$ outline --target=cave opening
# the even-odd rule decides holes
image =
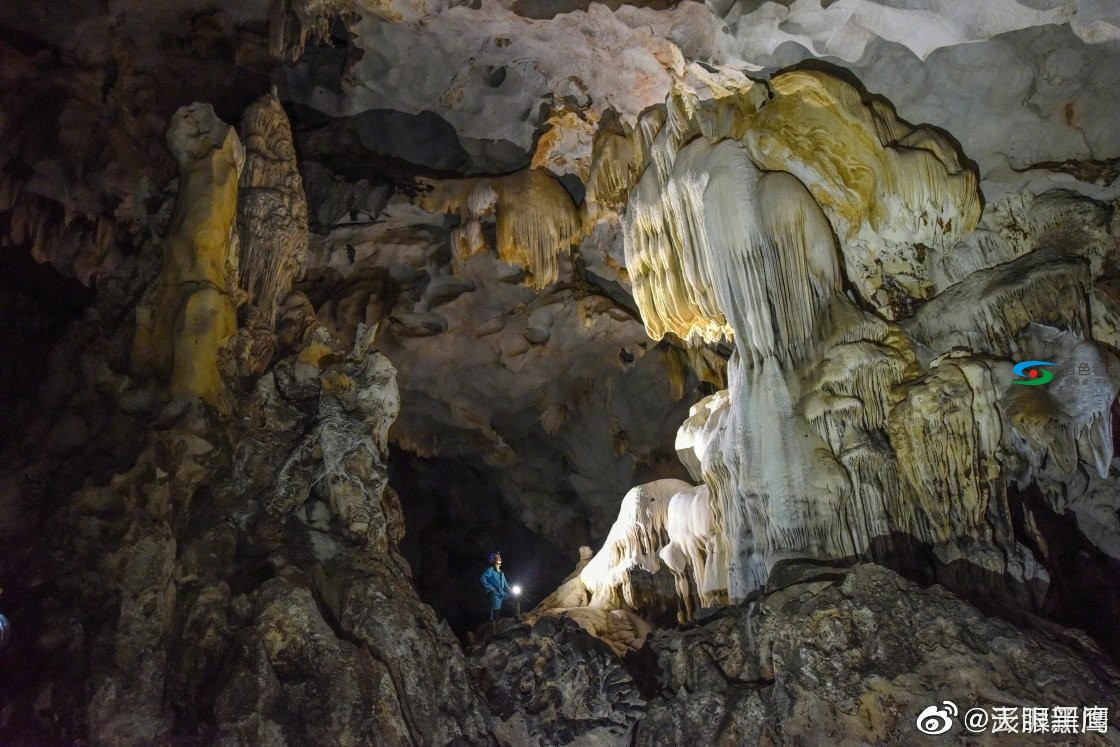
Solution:
[[[389,454],[389,484],[398,494],[405,519],[405,534],[399,548],[409,564],[419,597],[445,619],[461,642],[488,618],[488,601],[479,580],[490,552],[501,551],[508,579],[523,588],[522,610],[527,611],[553,590],[572,571],[579,556],[570,548],[563,548],[519,522],[505,501],[493,469],[476,462],[439,457],[422,458],[393,445]],[[512,617],[515,611],[512,600],[503,607],[503,614]]]

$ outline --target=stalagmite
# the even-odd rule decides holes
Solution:
[[[633,488],[623,499],[619,517],[613,526],[604,544],[604,548],[581,570],[579,578],[590,594],[589,605],[597,607],[618,607],[623,595],[626,574],[635,566],[654,574],[659,570],[658,550],[662,545],[662,533],[667,530],[668,508],[671,499],[679,490],[691,488],[688,484],[678,480],[661,480]]]
[[[237,252],[234,244],[238,178],[244,162],[244,151],[234,129],[219,120],[210,105],[196,104],[177,110],[168,133],[168,143],[179,165],[180,180],[175,205],[164,241],[163,268],[137,309],[137,325],[131,358],[136,371],[167,380],[170,396],[185,394],[196,396],[214,406],[224,407],[219,354],[229,337],[236,332],[236,319],[232,295],[236,287]]]
[[[249,300],[257,306],[269,327],[274,324],[277,307],[302,269],[307,249],[308,217],[302,182],[297,166],[289,121],[274,92],[257,99],[244,113],[241,126],[246,152],[245,167],[241,175],[238,214],[238,230],[240,241],[240,284],[249,294]]]

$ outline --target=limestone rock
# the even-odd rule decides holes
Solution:
[[[231,662],[216,698],[217,726],[232,742],[302,738],[315,742],[332,741],[386,744],[406,743],[411,740],[388,669],[365,649],[337,636],[320,615],[311,591],[274,578],[260,589],[254,625],[234,649],[240,655]]]
[[[400,407],[394,369],[387,359],[369,348],[376,330],[359,327],[359,339],[343,366],[331,366],[329,350],[304,364],[324,368],[318,382],[320,394],[317,426],[300,444],[281,468],[278,476],[279,488],[268,509],[282,514],[305,502],[312,486],[323,483],[334,515],[352,532],[369,539],[379,554],[387,552],[390,544],[388,515],[383,506],[381,497],[387,486],[385,463],[388,445],[388,430]]]
[[[970,708],[1021,707],[1052,708],[1057,701],[1091,704],[1115,701],[1119,683],[1116,670],[1070,653],[1065,643],[1041,633],[1019,631],[1004,621],[988,619],[938,587],[921,590],[879,566],[863,565],[844,572],[840,578],[814,575],[768,594],[746,607],[732,608],[690,630],[659,633],[649,644],[658,653],[657,682],[666,697],[654,700],[636,728],[636,744],[667,744],[688,738],[711,743],[808,740],[894,742],[917,738],[916,717],[927,706],[949,699],[958,705],[961,716]],[[951,739],[964,741],[971,735],[957,719],[948,733]],[[721,720],[710,719],[710,712],[724,714]]]
[[[536,739],[548,744],[627,744],[629,735],[645,704],[637,686],[610,648],[567,617],[545,617],[530,625],[520,625],[493,635],[472,659],[480,667],[483,691],[496,716],[525,735],[522,739]]]
[[[903,127],[882,101],[865,104],[847,87],[820,73],[786,73],[771,80],[772,99],[748,81],[709,98],[678,92],[649,124],[647,167],[633,189],[624,221],[627,259],[636,300],[651,335],[675,333],[693,344],[732,337],[738,347],[728,366],[728,391],[696,406],[676,440],[687,468],[706,485],[691,495],[678,494],[678,527],[657,538],[658,551],[678,574],[677,596],[687,609],[695,589],[702,605],[741,600],[763,585],[774,563],[793,556],[838,559],[904,554],[907,541],[929,548],[944,567],[960,564],[1000,577],[1014,603],[1037,611],[1059,562],[1049,548],[1030,541],[1013,517],[1013,483],[1045,485],[1054,506],[1077,505],[1117,468],[1106,415],[1119,385],[1106,376],[1112,356],[1091,338],[1087,295],[1104,229],[1056,230],[1069,242],[1044,247],[1026,238],[1034,251],[974,274],[927,300],[932,285],[920,260],[906,273],[895,267],[882,278],[922,277],[922,293],[907,292],[909,320],[890,323],[891,308],[873,314],[840,284],[872,255],[885,270],[891,243],[949,248],[978,215],[974,181],[944,138]],[[1067,383],[1042,391],[1012,385],[1014,360],[1050,360]],[[795,114],[800,106],[812,117],[838,117],[854,128],[844,138],[867,145],[854,148],[813,140],[820,133]],[[926,142],[921,154],[893,152],[889,133]],[[610,540],[588,567],[619,562]],[[1096,376],[1073,384],[1071,362]],[[1055,481],[1074,487],[1072,501],[1060,496]],[[1094,537],[1110,536],[1083,511]],[[861,224],[875,241],[858,249]],[[913,222],[914,208],[940,218]],[[878,184],[874,191],[859,186],[865,177]]]
[[[16,743],[612,742],[625,743],[914,742],[917,713],[944,698],[994,705],[1115,704],[1116,674],[1080,629],[1120,653],[1116,347],[1120,346],[1117,13],[1108,2],[994,0],[988,3],[507,0],[246,0],[211,9],[198,2],[0,3],[0,247],[97,287],[96,302],[75,293],[59,317],[4,298],[50,288],[18,262],[5,266],[0,308],[16,357],[0,502],[4,611],[14,622],[0,732]],[[419,599],[398,550],[406,511],[427,500],[465,503],[419,524],[437,537],[489,543],[493,518],[568,548],[608,539],[523,625],[498,633],[479,655],[489,706],[447,627]],[[244,134],[249,153],[239,256],[225,215],[238,180],[225,125],[205,126],[173,146],[184,163],[178,184],[160,137],[177,106],[204,98],[229,122],[274,82],[279,94],[252,110]],[[413,461],[434,457],[422,492],[386,489],[388,442]],[[919,590],[876,566],[838,567],[868,557],[962,592],[983,614],[937,589]],[[1020,387],[1012,366],[1033,358],[1051,363],[1052,384]],[[441,546],[424,573],[452,578],[463,562]],[[188,200],[217,162],[230,177],[205,200]],[[304,226],[296,184],[303,179],[310,199]],[[641,487],[669,481],[656,500]]]
[[[776,583],[747,604],[718,609],[688,627],[655,631],[641,652],[618,658],[590,646],[574,623],[547,618],[494,635],[474,656],[486,670],[487,695],[503,719],[526,725],[530,734],[543,733],[551,744],[579,744],[595,735],[599,743],[645,745],[791,743],[904,743],[924,738],[916,727],[918,715],[929,706],[952,700],[960,713],[947,731],[948,738],[962,745],[976,738],[961,722],[968,709],[1011,708],[1017,724],[1023,707],[1050,710],[1059,702],[1109,707],[1109,732],[1116,728],[1117,716],[1111,706],[1120,696],[1120,673],[1077,633],[1057,628],[1022,630],[1003,620],[988,618],[940,587],[920,588],[879,565],[859,565],[845,569],[795,561],[778,567],[772,576]],[[594,735],[592,715],[612,720],[609,734]],[[1053,736],[1017,734],[1020,743],[1045,744]],[[604,712],[601,705],[613,682],[616,706]],[[1110,743],[1109,734],[1085,737],[1101,744]],[[556,666],[579,656],[573,669]],[[541,690],[541,673],[551,685]],[[584,680],[582,672],[602,673]]]
[[[533,280],[489,251],[461,258],[456,243],[468,220],[448,229],[442,216],[418,208],[400,193],[383,203],[360,184],[347,188],[336,174],[320,167],[309,170],[308,191],[320,217],[309,251],[308,273],[296,287],[306,294],[331,335],[348,344],[358,324],[379,324],[378,346],[400,368],[413,372],[400,380],[402,410],[392,432],[400,447],[420,457],[450,459],[475,464],[493,476],[504,505],[510,506],[524,526],[555,542],[583,544],[593,540],[577,516],[589,510],[600,533],[609,527],[617,512],[617,498],[639,479],[684,475],[663,445],[684,414],[696,378],[678,369],[681,399],[672,398],[670,357],[648,344],[616,269],[603,266],[594,277],[577,266],[575,254],[566,255],[542,240],[542,260],[557,266],[558,279],[538,293],[520,283]],[[537,193],[513,188],[526,177],[504,177],[510,208],[522,211],[516,221],[542,221],[552,208],[532,201]],[[468,196],[460,190],[479,190],[491,180],[441,180],[414,199],[420,203]],[[612,253],[621,260],[621,236],[604,231],[580,242],[579,258]],[[478,212],[480,236],[497,229],[498,217]],[[562,198],[561,213],[572,214],[571,197],[555,183],[547,194]],[[569,506],[561,495],[576,496]]]
[[[231,295],[236,285],[237,250],[232,244],[237,206],[237,181],[244,162],[244,151],[234,129],[218,120],[211,106],[199,104],[179,109],[168,134],[168,143],[180,167],[180,185],[164,245],[164,263],[160,274],[137,310],[137,325],[133,351],[133,365],[138,372],[167,380],[169,395],[191,394],[216,407],[227,408],[219,362],[219,351],[236,331],[236,315]]]
[[[231,390],[232,416],[221,417],[196,402],[168,408],[138,428],[130,418],[108,417],[99,441],[78,446],[72,455],[77,477],[55,469],[48,453],[28,464],[28,475],[44,475],[61,488],[47,492],[23,478],[3,505],[38,505],[44,535],[13,540],[9,555],[30,568],[4,612],[23,622],[40,621],[39,634],[21,636],[5,650],[20,678],[0,715],[0,733],[18,741],[85,741],[132,745],[179,739],[232,744],[346,741],[380,744],[469,742],[496,745],[493,718],[469,677],[466,661],[449,629],[417,598],[407,565],[396,552],[404,528],[399,500],[385,485],[386,434],[398,406],[393,366],[372,347],[373,331],[362,328],[350,353],[309,318],[306,297],[291,295],[277,331],[282,357],[247,391]],[[119,342],[119,358],[126,361],[131,328],[122,323],[110,341],[93,332],[86,344],[60,348],[60,354],[101,358]],[[77,383],[73,398],[87,398],[107,381],[86,376]],[[283,472],[283,455],[302,454],[309,460]],[[108,443],[120,451],[119,467],[100,456]],[[156,273],[131,278],[141,287]]]
[[[582,221],[576,207],[559,182],[541,169],[530,168],[509,176],[486,180],[480,179],[435,184],[419,204],[434,212],[458,212],[462,223],[451,237],[455,252],[453,267],[460,267],[471,257],[489,248],[483,235],[480,221],[484,216],[495,215],[498,255],[504,262],[525,268],[529,272],[528,284],[541,290],[560,279],[559,259],[582,235]]]
[[[241,287],[250,293],[249,300],[257,306],[268,325],[274,324],[277,307],[303,268],[307,247],[307,208],[296,160],[288,118],[275,94],[267,94],[249,107],[242,118],[241,129],[245,144],[246,157],[238,195],[238,233],[240,240],[239,270]]]

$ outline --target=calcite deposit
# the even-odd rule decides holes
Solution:
[[[898,0],[428,0],[49,3],[0,3],[0,431],[0,610],[13,626],[0,660],[0,742],[16,744],[926,744],[921,714],[938,705],[1053,716],[1070,705],[1091,713],[1075,733],[1014,733],[1008,743],[1115,743],[1120,723],[1120,406],[1119,15],[1111,3],[1070,0],[917,3]],[[477,578],[495,549],[522,593],[491,623]],[[961,744],[1002,740],[953,718],[943,737]]]
[[[232,245],[236,228],[238,181],[244,162],[244,150],[235,130],[219,120],[210,105],[193,105],[179,110],[173,118],[167,141],[179,167],[179,184],[174,207],[162,242],[164,254],[161,272],[138,305],[132,362],[138,374],[155,376],[167,381],[169,396],[193,395],[213,406],[226,409],[218,354],[236,330],[235,305],[232,297],[239,253]]]
[[[240,242],[239,264],[240,284],[250,295],[250,299],[269,325],[275,321],[277,305],[282,302],[295,278],[302,273],[308,244],[306,202],[293,146],[288,119],[276,94],[268,94],[252,104],[243,115],[241,129],[245,137],[246,159],[239,191],[238,234]]]
[[[933,133],[902,135],[914,144],[894,153],[897,119],[881,101],[870,109],[847,84],[821,73],[790,73],[775,77],[764,95],[752,83],[706,99],[674,94],[648,147],[649,163],[633,190],[625,217],[627,260],[636,299],[652,337],[672,333],[695,344],[722,338],[735,340],[727,394],[696,406],[676,442],[704,492],[680,491],[670,500],[682,506],[676,530],[656,510],[626,531],[650,538],[619,553],[609,542],[587,568],[611,567],[595,576],[604,580],[635,565],[655,573],[654,550],[678,559],[687,545],[691,584],[677,587],[685,612],[717,591],[736,602],[764,585],[773,563],[788,557],[852,558],[887,551],[900,536],[930,548],[941,563],[963,562],[1017,584],[1048,586],[1048,550],[1015,531],[1007,493],[1056,468],[1066,475],[1064,489],[1046,491],[1052,508],[1074,505],[1112,487],[1112,409],[1120,383],[1107,340],[1094,344],[1089,320],[1092,242],[1074,240],[1039,248],[1000,266],[980,270],[927,301],[933,286],[920,256],[946,253],[979,217],[976,183],[945,139]],[[895,324],[894,312],[860,271],[870,255],[912,312],[910,318]],[[1046,359],[1062,379],[1046,389],[1014,387],[1014,361]],[[904,274],[889,259],[899,245],[922,248]],[[871,111],[887,139],[865,144]],[[637,523],[625,503],[616,528]],[[1085,535],[1103,536],[1084,512]],[[583,571],[593,607],[601,595]],[[905,287],[902,275],[921,286]]]

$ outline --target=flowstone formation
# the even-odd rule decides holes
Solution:
[[[1052,534],[1039,526],[1060,513],[1073,517],[1084,548],[1101,556],[1104,569],[1119,560],[1114,422],[1120,373],[1112,328],[1090,319],[1115,315],[1096,282],[1117,235],[1100,238],[1078,226],[1069,207],[1048,223],[1049,240],[1022,240],[1013,256],[948,285],[936,277],[981,217],[976,177],[945,135],[903,123],[883,100],[866,101],[852,85],[828,73],[798,70],[762,82],[710,79],[699,89],[680,88],[644,124],[644,168],[633,187],[624,217],[627,268],[646,328],[654,339],[670,333],[695,345],[728,339],[736,345],[728,367],[728,388],[696,404],[677,436],[677,450],[699,487],[650,483],[629,493],[605,547],[542,608],[551,613],[572,608],[658,617],[667,598],[645,603],[633,594],[633,578],[672,572],[680,617],[688,620],[699,607],[741,602],[765,586],[772,568],[786,558],[875,559],[960,591],[990,588],[1001,604],[1078,620],[1111,648],[1119,643],[1111,629],[1058,604],[1069,584],[1085,593],[1101,593],[1073,579]],[[1042,361],[1055,380],[1045,386],[1012,369],[1018,361]],[[1106,608],[1114,604],[1115,591],[1103,591]],[[640,511],[631,506],[634,495],[645,497]]]

